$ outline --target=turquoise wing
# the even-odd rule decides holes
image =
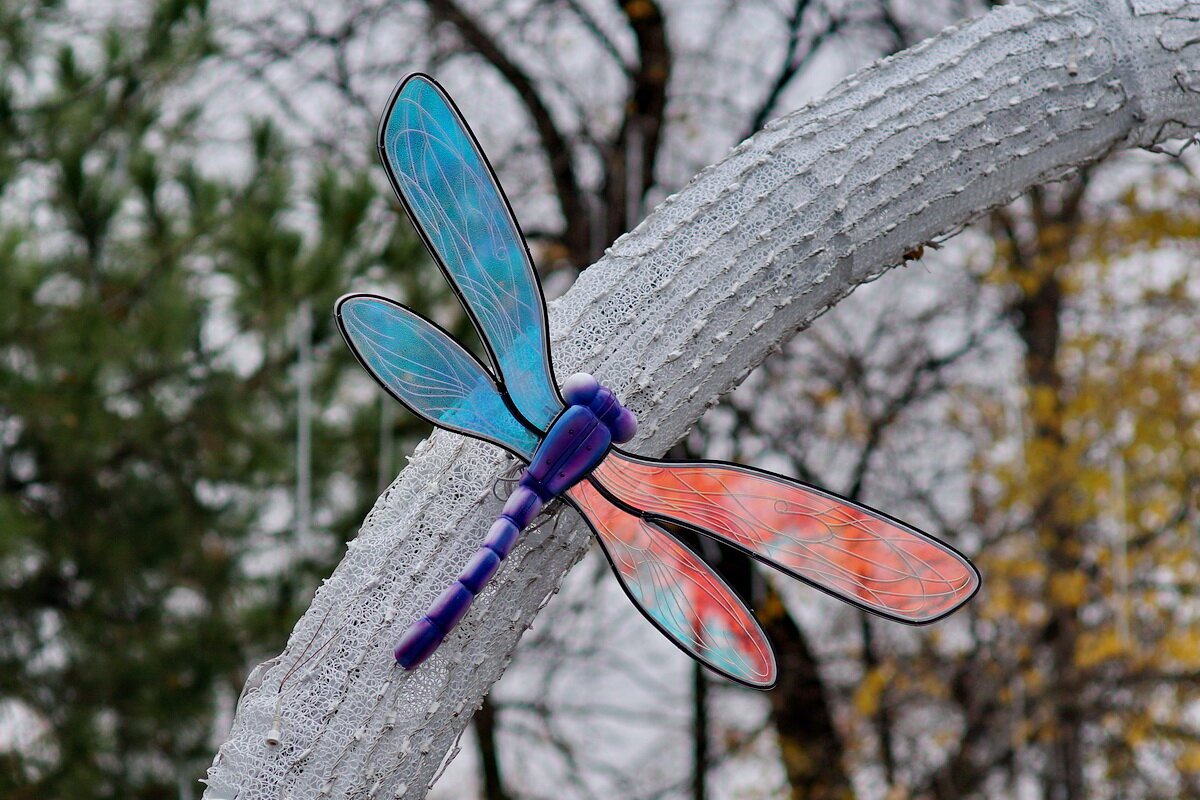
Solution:
[[[507,392],[520,414],[537,428],[545,431],[563,407],[553,384],[544,301],[525,243],[516,221],[491,168],[462,117],[442,88],[428,76],[414,73],[396,88],[380,126],[379,149],[393,186],[432,253],[458,293],[482,337]]]
[[[335,316],[342,334],[353,353],[373,377],[394,397],[417,415],[438,426],[499,445],[528,461],[537,447],[540,437],[520,422],[506,402],[494,380],[479,361],[433,323],[394,301],[374,295],[354,294],[342,297],[336,305]]]

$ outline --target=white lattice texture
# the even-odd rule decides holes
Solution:
[[[987,209],[1120,147],[1147,146],[1200,129],[1200,2],[1184,0],[1081,0],[1006,6],[858,73],[822,99],[773,123],[703,173],[620,241],[550,311],[557,372],[590,371],[616,390],[642,421],[633,451],[659,456],[717,399],[784,340],[850,291],[924,242],[954,231]],[[522,632],[588,544],[578,521],[529,532],[453,635],[431,660],[413,674],[398,670],[390,654],[394,639],[456,575],[500,509],[495,480],[513,464],[494,448],[439,432],[418,449],[410,464],[378,501],[339,567],[322,587],[280,656],[256,670],[240,702],[232,731],[212,767],[207,798],[422,798],[482,698],[504,670]]]

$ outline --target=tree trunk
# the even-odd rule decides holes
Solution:
[[[1025,348],[1025,385],[1031,426],[1026,466],[1029,485],[1042,488],[1034,503],[1031,521],[1044,548],[1048,573],[1044,601],[1050,615],[1042,639],[1050,654],[1049,718],[1041,721],[1035,738],[1046,743],[1047,763],[1043,783],[1046,800],[1083,800],[1085,796],[1085,724],[1083,695],[1087,687],[1077,663],[1078,643],[1084,624],[1078,613],[1085,593],[1061,589],[1078,584],[1085,539],[1078,523],[1087,513],[1078,508],[1079,496],[1073,489],[1078,458],[1064,435],[1064,410],[1068,404],[1060,362],[1065,275],[1081,223],[1080,208],[1088,182],[1082,177],[1070,181],[1052,201],[1043,190],[1035,190],[1029,199],[1036,232],[1032,242],[1024,243],[1012,224],[1002,225],[1012,254],[1009,265],[1018,293],[1013,302],[1019,336]]]
[[[1200,129],[1200,0],[1077,0],[1004,6],[847,79],[822,100],[774,122],[703,173],[616,244],[550,311],[558,375],[585,369],[609,384],[639,416],[642,428],[630,449],[653,456],[665,452],[709,406],[785,340],[861,283],[902,262],[904,253],[1043,183],[1123,147],[1147,146]],[[500,508],[492,487],[512,459],[454,434],[436,433],[418,449],[409,466],[379,500],[344,559],[297,624],[283,653],[251,676],[228,739],[210,770],[206,798],[423,798],[473,711],[505,668],[522,632],[587,546],[587,534],[577,520],[527,533],[490,589],[434,657],[414,673],[399,671],[391,656],[392,639],[453,579]]]
[[[484,800],[511,800],[505,789],[501,774],[497,739],[496,710],[489,698],[485,696],[473,719],[478,745],[481,766],[482,788]]]
[[[792,800],[849,800],[855,795],[843,761],[846,749],[834,726],[834,718],[818,668],[818,662],[804,634],[783,605],[783,598],[768,585],[765,600],[757,612],[765,631],[776,649],[780,682],[769,695],[772,721],[776,729],[782,763],[789,787],[788,797]]]

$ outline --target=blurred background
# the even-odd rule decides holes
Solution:
[[[474,334],[392,197],[374,154],[376,122],[392,87],[410,69],[429,71],[451,91],[497,168],[552,297],[656,204],[766,121],[815,97],[853,70],[986,9],[984,0],[302,0],[0,0],[0,798],[194,799],[251,667],[278,652],[292,624],[426,427],[380,394],[338,339],[329,310],[346,290],[376,290],[427,312],[467,342]],[[770,694],[751,692],[699,670],[635,613],[595,553],[576,569],[525,639],[431,796],[438,798],[800,798],[804,800],[1200,798],[1200,330],[1200,158],[1124,152],[996,210],[845,300],[768,361],[694,429],[673,453],[746,461],[819,484],[908,520],[969,553],[985,576],[981,594],[953,619],[919,631],[872,618],[702,541],[695,544],[751,602],[780,653],[782,681]]]

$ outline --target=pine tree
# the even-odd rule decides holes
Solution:
[[[249,168],[232,176],[205,162],[200,109],[180,102],[181,88],[209,63],[214,47],[204,0],[164,0],[141,19],[120,19],[90,33],[54,3],[0,3],[1,58],[8,68],[0,79],[0,535],[0,726],[14,743],[0,754],[0,795],[14,798],[187,797],[207,763],[249,665],[281,646],[286,631],[374,496],[379,404],[339,341],[327,310],[356,274],[385,280],[417,252],[393,213],[380,213],[384,195],[369,172],[298,158],[275,126],[253,123],[246,143],[231,145],[225,159]],[[308,536],[296,532],[297,308],[312,308],[313,507],[320,509]]]

